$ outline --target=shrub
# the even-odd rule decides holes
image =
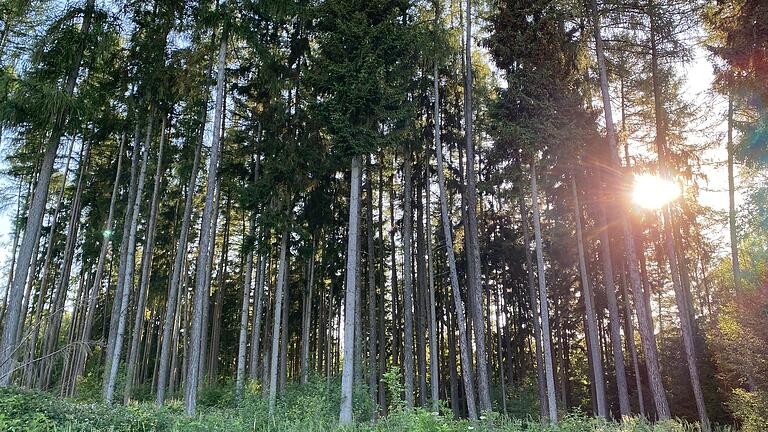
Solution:
[[[727,404],[735,417],[741,425],[743,432],[763,432],[768,426],[768,394],[761,392],[748,392],[741,389],[737,389],[732,392],[732,397]]]

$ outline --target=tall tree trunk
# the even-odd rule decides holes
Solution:
[[[659,368],[657,348],[654,334],[651,314],[646,306],[635,248],[635,240],[628,220],[625,215],[617,215],[621,226],[625,244],[625,252],[629,269],[631,286],[635,302],[639,329],[644,352],[649,379],[658,419],[665,420],[670,418],[670,412]],[[618,170],[620,165],[617,149],[617,141],[613,119],[606,63],[603,51],[603,44],[600,27],[600,20],[597,9],[596,0],[592,4],[592,16],[603,106],[608,140],[608,149],[610,157],[609,166]]]
[[[44,258],[38,298],[36,304],[29,345],[24,362],[26,364],[24,378],[24,386],[31,387],[34,374],[34,363],[40,329],[43,324],[42,319],[43,310],[47,297],[48,278],[51,268],[50,264],[55,243],[54,239],[59,216],[70,169],[75,140],[72,138],[69,148],[63,176],[63,180],[59,192],[49,228],[49,237],[47,242],[45,258]],[[19,322],[15,343],[19,344],[28,306],[23,304],[21,308],[22,313]],[[35,278],[33,274],[27,282],[27,286],[24,303],[28,303],[27,298],[31,296],[31,288]],[[36,253],[30,267],[36,267]]]
[[[251,241],[243,246],[247,249],[247,255],[244,273],[244,277],[242,301],[239,330],[238,349],[236,372],[236,396],[237,400],[241,400],[243,396],[245,377],[247,342],[248,316],[253,268],[254,252],[255,245],[253,242],[255,235],[255,211],[250,216],[248,239]]]
[[[579,260],[579,269],[580,271],[587,326],[586,330],[590,351],[594,382],[597,413],[600,417],[608,417],[608,409],[606,405],[604,375],[597,332],[595,312],[585,256],[581,220],[581,211],[576,184],[575,174],[571,174],[571,185],[573,198]]]
[[[260,349],[261,335],[261,325],[263,310],[263,296],[267,267],[267,254],[261,252],[259,260],[259,267],[257,273],[257,277],[254,300],[254,308],[255,310],[252,325],[251,345],[249,371],[249,378],[253,380],[257,377],[259,358],[262,354]],[[269,237],[269,233],[265,232],[261,234],[262,242],[267,242]]]
[[[65,108],[58,111],[53,117],[53,128],[46,145],[31,203],[15,267],[16,271],[13,278],[13,282],[8,293],[8,304],[5,314],[4,324],[0,346],[0,387],[5,387],[10,384],[17,351],[16,334],[22,312],[21,309],[25,285],[29,272],[32,256],[35,252],[39,237],[56,156],[65,127],[69,112]],[[69,96],[73,95],[82,64],[83,50],[79,48],[66,78],[63,93]],[[85,36],[90,32],[95,0],[86,0],[83,19],[79,35],[81,40],[78,45],[82,48],[85,41]]]
[[[439,370],[438,366],[439,352],[437,346],[437,333],[435,291],[432,244],[431,207],[431,190],[430,175],[431,171],[430,158],[431,153],[427,145],[424,156],[425,164],[424,176],[425,192],[425,222],[428,282],[428,305],[429,333],[430,379],[431,405],[433,412],[439,412]],[[434,63],[434,92],[435,100],[434,110],[435,136],[440,135],[439,110],[439,90],[437,62]]]
[[[536,362],[539,403],[542,417],[546,417],[548,412],[548,402],[541,343],[542,343],[541,325],[539,318],[539,305],[536,286],[535,287],[534,272],[532,254],[530,248],[530,234],[528,218],[528,211],[525,205],[522,187],[518,186],[518,205],[520,210],[525,251],[527,282],[528,292],[534,331],[535,361]]]
[[[168,387],[169,368],[170,357],[175,354],[176,345],[171,343],[172,333],[180,326],[177,322],[177,306],[179,298],[179,288],[184,270],[186,258],[188,238],[192,214],[193,201],[200,162],[203,139],[203,133],[205,122],[205,112],[202,116],[201,127],[197,141],[190,177],[187,185],[182,223],[177,244],[166,304],[165,316],[163,322],[159,367],[158,372],[156,402],[159,406],[164,404],[166,389]]]
[[[453,247],[452,225],[449,212],[443,161],[443,153],[440,135],[436,133],[435,140],[435,149],[440,199],[441,220],[446,247],[449,275],[453,296],[455,312],[455,317],[459,331],[459,340],[462,376],[466,397],[468,416],[471,420],[477,420],[477,409],[475,403],[475,397],[473,369],[468,343],[464,304],[461,295],[459,286],[455,255]],[[439,116],[436,116],[436,128],[439,128]],[[452,399],[452,404],[456,413],[456,405]]]
[[[111,368],[111,361],[112,361],[121,307],[123,282],[126,269],[125,261],[127,260],[129,244],[128,239],[130,236],[133,205],[136,199],[138,176],[140,165],[141,147],[140,122],[135,118],[133,145],[132,148],[131,173],[127,200],[125,212],[123,216],[123,229],[119,251],[117,280],[115,285],[115,289],[110,316],[109,326],[104,328],[108,330],[107,339],[107,345],[104,357],[104,370],[108,372]],[[105,378],[103,383],[102,394],[106,393],[106,387],[108,383],[108,373],[105,373]],[[105,301],[105,314],[108,301],[108,297]]]
[[[598,220],[601,226],[606,228],[600,230],[600,256],[603,266],[603,276],[608,308],[612,350],[621,417],[629,416],[631,412],[628,394],[625,365],[621,343],[620,320],[616,295],[612,253],[610,244],[609,227],[604,204],[598,203]]]
[[[392,354],[392,363],[393,367],[399,367],[401,364],[400,347],[402,339],[402,330],[400,326],[400,313],[398,301],[398,287],[397,268],[395,235],[397,227],[395,216],[395,211],[394,198],[395,194],[394,183],[394,174],[390,178],[389,203],[390,227],[390,254],[391,298],[392,320],[392,332],[393,336],[391,342]]]
[[[288,314],[290,301],[290,285],[288,282],[289,260],[286,260],[283,277],[283,290],[282,307],[279,311],[281,315],[282,328],[280,334],[279,345],[278,380],[278,391],[280,395],[284,395],[287,378],[287,341],[290,328],[289,318]]]
[[[622,270],[622,285],[624,305],[624,311],[626,319],[626,324],[625,337],[627,342],[628,350],[631,354],[633,369],[635,377],[635,383],[637,394],[639,412],[641,416],[646,417],[645,403],[644,401],[641,374],[638,359],[637,350],[635,344],[633,319],[626,279],[626,272]]]
[[[464,109],[465,131],[467,158],[466,162],[467,176],[466,206],[467,222],[467,243],[469,247],[467,253],[467,258],[469,265],[468,280],[468,294],[470,298],[469,303],[475,337],[475,350],[477,366],[477,380],[480,409],[484,411],[492,409],[491,403],[485,340],[481,270],[477,217],[477,194],[473,134],[473,128],[472,87],[473,83],[471,53],[472,49],[471,14],[471,0],[466,0],[466,41],[465,45],[466,69],[464,88],[465,105]]]
[[[378,216],[379,248],[379,266],[381,274],[379,294],[378,325],[379,338],[378,336],[379,348],[378,371],[378,401],[381,413],[386,415],[387,409],[385,384],[383,378],[385,371],[385,365],[387,360],[385,322],[385,284],[385,274],[386,268],[385,259],[384,216],[384,208],[383,204],[384,188],[383,174],[384,168],[384,156],[380,150],[377,160],[379,165],[378,174]]]
[[[706,432],[710,431],[710,424],[701,388],[693,337],[691,316],[688,305],[688,294],[680,279],[680,267],[678,261],[678,256],[673,235],[674,227],[673,215],[669,205],[664,205],[662,209],[663,219],[663,235],[680,321],[684,348],[693,392],[702,429]],[[656,129],[656,142],[660,175],[671,181],[671,171],[666,159],[667,148],[665,111],[662,96],[661,84],[658,75],[657,34],[655,25],[657,12],[653,2],[650,2],[648,11],[650,20],[651,54],[652,80]]]
[[[341,402],[339,421],[342,425],[352,424],[352,401],[354,369],[354,343],[355,337],[354,333],[356,317],[357,277],[357,263],[359,244],[360,194],[362,164],[360,156],[353,156],[351,163],[350,192],[347,255],[345,304],[343,370],[342,369]]]
[[[273,314],[272,338],[269,374],[269,411],[270,417],[274,415],[277,393],[279,367],[278,361],[280,350],[280,342],[282,311],[283,294],[285,289],[287,272],[287,253],[289,233],[288,225],[283,228],[282,238],[280,248],[280,255],[277,273],[277,278],[275,290],[275,300]]]
[[[427,288],[426,259],[425,247],[423,192],[423,184],[417,183],[416,192],[416,256],[415,256],[417,275],[417,282],[415,295],[416,301],[415,307],[416,319],[416,345],[418,376],[418,402],[419,406],[426,406],[427,389],[426,383],[427,367],[426,362],[427,310],[426,302]]]
[[[230,241],[231,213],[231,200],[227,194],[227,203],[225,213],[224,237],[219,264],[219,271],[217,275],[217,288],[214,303],[213,313],[211,321],[211,335],[210,348],[208,356],[207,382],[211,384],[215,383],[218,370],[218,360],[220,348],[221,330],[221,322],[223,310],[223,292],[227,278],[226,275],[228,271],[228,257]]]
[[[535,162],[531,161],[531,187],[533,216],[534,234],[537,257],[537,268],[538,274],[539,296],[542,333],[544,367],[546,376],[547,399],[548,415],[549,420],[555,424],[558,420],[558,414],[556,400],[553,359],[551,345],[551,335],[549,321],[549,313],[546,282],[541,229],[537,181]]]
[[[414,366],[413,343],[414,339],[413,328],[414,323],[413,310],[413,286],[412,263],[412,174],[412,159],[410,146],[406,146],[404,153],[403,182],[404,180],[403,199],[404,203],[402,240],[403,248],[403,281],[404,285],[403,294],[404,340],[403,356],[405,401],[408,407],[414,407]]]
[[[126,260],[122,263],[125,268],[123,279],[118,281],[122,288],[118,288],[121,298],[118,307],[118,300],[116,296],[113,308],[119,308],[117,327],[115,334],[112,354],[108,359],[107,363],[109,367],[105,368],[106,377],[103,394],[104,402],[111,404],[116,384],[119,365],[122,351],[129,306],[130,293],[133,282],[135,246],[136,246],[136,234],[138,226],[138,220],[143,200],[143,192],[148,162],[148,156],[151,144],[154,112],[150,116],[148,122],[146,140],[142,150],[142,160],[136,187],[135,201],[131,204],[133,208],[131,212],[130,231],[127,239],[122,240],[128,242]]]
[[[309,372],[309,361],[310,333],[312,316],[313,296],[315,267],[316,245],[316,240],[313,235],[311,254],[308,264],[307,277],[307,283],[303,305],[302,322],[301,353],[301,371],[300,384],[306,384]]]
[[[201,358],[201,347],[199,342],[202,338],[203,328],[202,315],[203,303],[207,298],[208,287],[206,283],[206,273],[210,271],[207,266],[209,259],[209,244],[214,233],[211,232],[216,184],[218,180],[218,171],[220,155],[220,142],[222,127],[223,100],[226,76],[227,33],[223,30],[219,49],[218,58],[216,96],[212,141],[209,159],[206,198],[201,221],[200,245],[196,271],[196,284],[194,295],[191,331],[190,336],[191,347],[189,355],[187,376],[185,384],[185,406],[187,415],[194,416],[196,412],[196,402],[199,372],[199,366]],[[226,3],[219,6],[226,9]]]
[[[374,236],[373,207],[373,189],[372,184],[373,180],[371,160],[369,156],[366,183],[366,229],[367,251],[368,299],[367,307],[368,317],[368,380],[369,393],[372,403],[376,406],[378,364],[377,359],[377,314],[376,281],[375,253]]]
[[[90,342],[93,324],[97,306],[97,301],[99,293],[105,265],[106,257],[113,235],[113,221],[116,202],[119,194],[120,177],[122,170],[123,156],[126,139],[126,133],[122,132],[120,140],[120,146],[118,152],[118,159],[108,213],[104,231],[102,233],[103,238],[96,269],[89,295],[85,321],[76,353],[75,370],[73,377],[73,383],[83,374],[89,351],[86,347]]]
[[[163,168],[162,164],[168,117],[164,115],[162,121],[156,169],[154,179],[152,198],[150,209],[150,214],[142,257],[140,284],[130,346],[129,351],[124,392],[124,402],[128,403],[131,399],[138,354],[142,326],[144,321],[146,300],[152,269],[152,260],[157,222],[157,216],[161,191]]]
[[[48,324],[46,328],[42,358],[39,385],[40,389],[47,389],[49,385],[53,366],[55,360],[54,355],[57,349],[62,321],[64,316],[66,301],[70,283],[70,279],[78,232],[80,226],[81,202],[84,176],[88,169],[90,149],[90,143],[85,143],[82,150],[76,191],[71,203],[70,216],[68,223],[60,278],[49,311]],[[81,274],[81,285],[83,279]]]

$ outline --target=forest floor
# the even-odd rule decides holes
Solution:
[[[408,410],[397,406],[391,408],[388,416],[375,420],[370,420],[371,409],[364,389],[360,389],[356,398],[355,411],[356,418],[365,419],[349,427],[340,427],[337,422],[339,399],[333,385],[329,386],[321,379],[303,386],[290,386],[277,404],[274,416],[269,416],[268,404],[257,389],[251,389],[244,399],[238,403],[233,400],[231,386],[211,389],[201,395],[198,415],[193,418],[186,417],[181,402],[174,400],[161,409],[150,402],[111,406],[83,399],[62,399],[51,394],[11,388],[0,389],[0,430],[9,432],[66,431],[284,431],[345,431],[376,432],[393,431],[478,432],[482,431],[509,432],[571,432],[582,431],[605,432],[699,432],[698,425],[675,421],[652,424],[636,417],[619,423],[592,418],[579,414],[565,415],[555,427],[534,420],[513,418],[493,413],[484,416],[477,422],[471,423],[466,420],[455,420],[447,409],[439,415],[420,408]]]

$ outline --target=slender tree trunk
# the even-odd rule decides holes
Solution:
[[[200,340],[202,339],[203,328],[202,315],[203,303],[206,299],[208,288],[206,283],[207,264],[209,260],[209,245],[211,238],[216,233],[211,232],[212,221],[214,210],[214,202],[216,185],[218,181],[218,172],[220,153],[220,141],[222,126],[223,100],[226,76],[227,35],[224,30],[221,39],[218,57],[218,65],[215,108],[212,140],[209,160],[206,198],[202,216],[199,252],[196,271],[196,280],[190,336],[191,347],[189,355],[187,376],[185,384],[185,406],[187,415],[194,416],[196,412],[196,402],[201,352]],[[225,8],[225,3],[219,6]]]
[[[379,165],[378,174],[378,208],[379,256],[379,266],[381,273],[381,278],[379,294],[378,325],[379,338],[378,336],[379,348],[378,371],[378,399],[380,410],[384,416],[387,412],[386,393],[385,384],[382,378],[385,372],[385,365],[387,360],[385,322],[385,276],[386,266],[385,261],[384,212],[383,202],[384,190],[383,174],[384,168],[384,157],[380,150],[377,160]]]
[[[427,370],[426,350],[427,322],[427,283],[424,223],[423,188],[418,182],[415,193],[416,201],[416,256],[415,256],[417,276],[417,281],[415,294],[416,302],[415,306],[416,330],[416,344],[418,375],[418,402],[419,406],[426,406],[427,388],[426,380]]]
[[[540,221],[538,192],[535,162],[531,162],[531,187],[533,214],[534,233],[537,256],[538,284],[539,284],[539,298],[541,313],[541,320],[544,364],[546,377],[548,417],[552,423],[557,423],[558,419],[558,414],[555,396],[555,388],[553,359],[550,339],[551,335],[549,321],[549,313],[546,282],[545,275],[545,269]]]
[[[289,231],[287,225],[283,230],[280,248],[280,255],[277,273],[277,278],[275,292],[275,305],[273,311],[274,314],[272,332],[271,357],[269,373],[269,412],[270,416],[274,416],[275,405],[277,396],[278,376],[278,361],[280,349],[279,345],[280,341],[283,295],[285,288],[285,284],[287,269],[287,254]]]
[[[133,144],[132,149],[131,174],[125,212],[123,219],[123,230],[119,252],[117,280],[115,286],[115,293],[113,298],[107,337],[107,344],[106,351],[104,355],[104,370],[107,371],[111,370],[111,361],[112,361],[121,307],[123,282],[126,267],[125,263],[127,259],[132,216],[133,205],[136,200],[137,182],[140,163],[141,149],[140,124],[137,118],[135,120]],[[106,387],[108,383],[108,373],[105,373],[102,391],[102,395],[106,393]],[[105,305],[105,314],[108,300],[106,298]]]
[[[639,328],[648,372],[649,380],[655,404],[657,416],[660,420],[670,419],[670,412],[659,368],[658,356],[651,315],[644,299],[641,279],[639,271],[633,234],[626,216],[618,215],[624,239],[632,291],[634,296]],[[617,143],[615,128],[613,122],[606,63],[603,51],[603,44],[600,27],[600,21],[595,0],[592,4],[592,15],[603,105],[608,139],[608,149],[610,157],[610,167],[618,169],[620,164],[616,147]]]
[[[315,264],[316,248],[316,241],[313,235],[312,249],[310,259],[308,263],[307,278],[307,286],[305,292],[305,298],[303,303],[302,324],[301,355],[301,371],[300,384],[306,384],[309,371],[309,358],[310,336],[312,313]]]
[[[108,213],[104,231],[102,233],[102,243],[97,264],[96,271],[90,290],[84,326],[80,339],[80,343],[77,348],[75,372],[73,378],[74,383],[83,374],[89,351],[86,347],[90,342],[93,324],[97,306],[97,301],[100,289],[107,254],[113,234],[113,221],[116,202],[119,194],[120,177],[122,170],[123,156],[126,139],[126,133],[122,132],[120,140],[120,147],[118,151],[118,159]]]
[[[236,399],[241,400],[243,396],[245,377],[247,342],[248,317],[251,287],[251,282],[253,270],[254,251],[255,245],[252,243],[244,245],[247,250],[247,255],[244,273],[244,277],[242,301],[240,319],[237,362],[236,371]],[[255,211],[250,218],[248,238],[253,241],[255,234]]]
[[[267,254],[261,253],[259,260],[259,266],[257,276],[256,290],[254,304],[255,311],[252,324],[251,351],[251,356],[249,368],[249,378],[253,380],[257,377],[259,358],[262,353],[259,348],[261,340],[261,323],[263,311],[263,295],[265,283],[267,259]],[[262,233],[262,241],[266,242],[269,236],[268,233]]]
[[[574,206],[574,212],[576,223],[576,229],[579,260],[579,268],[581,276],[582,288],[585,307],[587,329],[586,329],[590,351],[593,373],[597,410],[597,414],[601,417],[608,417],[608,408],[606,405],[604,375],[597,332],[595,312],[585,256],[581,220],[581,208],[579,202],[575,177],[572,173],[571,178],[571,183]]]
[[[163,168],[162,163],[163,159],[164,145],[166,137],[167,117],[163,116],[154,182],[149,221],[146,231],[146,237],[142,257],[140,284],[130,347],[129,351],[124,392],[124,402],[128,403],[132,396],[132,391],[138,358],[138,353],[142,326],[144,321],[146,300],[152,269],[152,260],[157,222],[157,216],[161,191]]]
[[[477,365],[477,380],[480,408],[483,412],[492,410],[491,402],[485,342],[484,319],[482,307],[483,303],[477,215],[477,193],[473,136],[472,126],[473,120],[472,95],[472,87],[473,83],[471,53],[472,49],[471,14],[471,0],[466,1],[466,41],[465,45],[466,67],[466,73],[464,86],[465,104],[464,112],[467,158],[466,162],[467,176],[467,243],[469,247],[467,255],[470,270],[467,278],[468,284],[469,302],[475,337],[475,350]]]
[[[373,404],[376,405],[378,364],[377,359],[377,319],[376,284],[375,252],[374,237],[373,206],[373,186],[372,165],[369,156],[366,183],[366,229],[367,251],[368,299],[367,307],[368,317],[368,380],[369,394]]]
[[[107,362],[108,368],[105,368],[106,376],[103,397],[106,404],[111,404],[117,380],[118,369],[120,361],[128,312],[131,287],[133,283],[134,261],[136,238],[136,233],[138,226],[138,220],[143,199],[143,192],[148,162],[148,155],[150,150],[154,117],[154,112],[149,118],[145,143],[142,149],[142,160],[136,187],[135,201],[130,204],[134,207],[131,212],[130,231],[127,239],[122,240],[128,242],[126,259],[124,263],[125,269],[122,281],[117,281],[123,286],[117,290],[121,296],[120,303],[115,297],[115,307],[119,308],[119,313],[112,354]]]
[[[448,203],[443,162],[443,153],[440,135],[436,133],[435,140],[435,149],[440,199],[441,218],[446,247],[449,275],[453,296],[455,312],[455,317],[459,331],[459,340],[462,375],[466,397],[468,416],[471,420],[477,420],[477,409],[475,403],[475,396],[473,372],[471,354],[469,350],[464,305],[459,286],[455,255],[453,247],[452,225],[448,208]],[[439,116],[435,116],[436,126],[439,129]],[[452,402],[455,413],[456,405]]]
[[[187,184],[184,211],[182,218],[182,224],[177,245],[166,305],[165,317],[163,322],[162,343],[160,354],[160,364],[158,373],[156,401],[157,405],[163,405],[168,384],[169,369],[169,361],[171,356],[176,354],[176,345],[169,344],[174,328],[178,328],[176,313],[177,307],[179,287],[185,266],[189,231],[191,222],[193,202],[201,156],[207,112],[207,97],[206,103],[201,115],[200,130],[198,135],[190,178]]]
[[[49,311],[48,324],[46,328],[42,357],[40,379],[40,389],[47,389],[49,385],[53,366],[55,360],[54,355],[56,351],[70,283],[70,278],[78,231],[80,226],[81,202],[84,176],[88,169],[90,149],[89,143],[85,143],[80,155],[81,159],[76,191],[71,204],[70,217],[68,223],[60,278]],[[81,274],[81,285],[83,279]]]
[[[404,284],[403,295],[404,341],[403,355],[405,400],[408,407],[414,407],[414,366],[413,343],[414,339],[413,328],[414,324],[413,309],[413,286],[412,263],[412,174],[411,150],[408,145],[404,152],[404,161],[403,176],[404,180],[403,199],[404,200],[402,241],[403,247],[403,278]]]
[[[398,302],[398,285],[395,236],[396,230],[394,196],[395,196],[394,183],[394,176],[390,176],[389,204],[390,224],[391,225],[390,232],[390,252],[391,298],[392,320],[392,333],[393,335],[391,343],[392,351],[392,365],[398,367],[401,365],[400,346],[402,339],[402,330],[400,326],[400,314]]]
[[[350,195],[347,254],[345,309],[344,332],[344,345],[342,380],[341,389],[341,403],[339,421],[342,425],[352,424],[352,401],[354,369],[354,343],[355,337],[354,333],[356,317],[357,277],[357,262],[359,245],[360,191],[362,164],[360,156],[353,156],[351,164]]]
[[[439,353],[437,345],[437,333],[435,291],[432,244],[431,203],[431,193],[430,174],[431,170],[430,161],[430,151],[427,147],[425,150],[425,168],[424,173],[425,195],[425,224],[427,259],[428,285],[428,302],[429,340],[431,407],[434,413],[439,411],[439,370],[438,365]],[[439,108],[437,72],[437,65],[435,62],[435,119],[439,115]],[[439,135],[440,129],[439,122],[435,120],[435,136]]]
[[[49,228],[49,236],[46,248],[46,252],[43,264],[38,299],[35,305],[35,310],[28,350],[24,362],[26,364],[24,378],[24,386],[31,387],[35,369],[33,366],[37,348],[37,341],[40,333],[40,329],[43,324],[42,315],[48,293],[48,278],[51,268],[50,264],[55,243],[55,233],[70,169],[75,140],[72,138],[69,148],[63,176],[63,180],[59,192]],[[19,322],[16,338],[16,344],[20,343],[26,314],[29,306],[23,304],[21,309],[22,313]],[[27,286],[24,303],[28,303],[28,299],[31,295],[31,289],[35,278],[33,274],[27,282]],[[37,259],[35,254],[30,267],[35,269]],[[36,245],[35,250],[40,246]]]
[[[280,395],[284,395],[287,378],[287,340],[290,329],[290,325],[288,313],[290,301],[290,284],[288,283],[289,261],[286,260],[284,272],[282,307],[279,311],[282,316],[281,320],[282,324],[282,328],[280,334],[279,345],[278,380],[278,391]],[[276,315],[278,312],[276,308]]]
[[[10,384],[17,351],[16,334],[22,312],[21,309],[25,285],[29,272],[32,256],[35,252],[38,241],[55,160],[69,112],[63,108],[53,116],[53,128],[46,145],[31,203],[15,267],[16,271],[13,278],[13,283],[8,291],[8,304],[5,314],[4,324],[0,346],[0,387],[5,387]],[[74,92],[82,63],[83,49],[78,49],[64,85],[64,94],[71,96]],[[95,0],[87,0],[84,9],[84,14],[80,32],[82,48],[86,34],[90,32]]]
[[[633,319],[629,296],[627,289],[627,284],[624,270],[622,273],[622,284],[625,314],[627,325],[625,333],[628,349],[631,354],[632,361],[635,378],[635,382],[637,393],[639,411],[641,416],[645,417],[646,413],[642,385],[641,373],[638,360],[637,350],[635,344]]]
[[[201,337],[198,342],[200,346],[200,356],[199,363],[197,367],[198,373],[198,387],[205,381],[208,362],[209,336],[209,332],[211,328],[210,321],[211,293],[213,270],[215,266],[216,238],[220,213],[221,183],[219,178],[216,184],[213,212],[211,223],[211,239],[209,242],[208,261],[206,265],[207,270],[204,275],[204,286],[205,286],[201,316]],[[220,259],[218,263],[222,264],[224,262]],[[221,275],[221,267],[218,274]],[[226,230],[224,240],[226,240]]]
[[[546,383],[541,345],[542,341],[541,326],[539,318],[539,305],[536,286],[535,287],[534,272],[532,254],[530,248],[530,233],[528,219],[528,213],[523,195],[522,187],[518,187],[518,205],[520,209],[523,235],[523,239],[525,246],[525,253],[528,293],[531,311],[531,319],[533,323],[534,332],[535,358],[537,373],[537,378],[539,402],[542,417],[546,417],[548,412],[548,403]]]
[[[217,288],[214,303],[213,313],[211,321],[211,337],[209,354],[208,358],[207,381],[210,384],[215,383],[218,371],[218,360],[220,348],[221,330],[221,322],[223,310],[223,290],[225,286],[226,276],[228,269],[228,257],[230,241],[231,213],[231,200],[227,194],[227,202],[225,214],[224,238],[219,263],[219,270],[217,276]]]
[[[609,228],[601,230],[600,235],[601,259],[603,266],[603,276],[609,314],[609,320],[613,358],[619,400],[620,410],[622,417],[629,416],[631,412],[627,387],[626,371],[621,342],[620,323],[619,319],[618,304],[616,296],[612,254],[610,243]],[[598,220],[601,226],[605,227],[609,227],[604,204],[599,202],[598,215]]]

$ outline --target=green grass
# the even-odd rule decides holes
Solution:
[[[428,432],[486,432],[569,432],[584,431],[607,432],[694,432],[700,430],[696,425],[675,421],[651,424],[641,419],[630,419],[621,424],[574,414],[566,415],[557,426],[549,426],[530,419],[513,419],[494,413],[485,414],[477,423],[453,419],[447,408],[439,415],[420,408],[408,410],[396,403],[387,417],[374,421],[370,420],[372,409],[364,388],[358,389],[355,399],[355,416],[360,421],[351,427],[341,428],[337,424],[339,393],[337,385],[326,385],[325,380],[317,379],[304,386],[290,386],[278,403],[275,416],[270,418],[267,405],[257,385],[252,387],[242,402],[236,403],[229,387],[208,389],[201,393],[199,414],[194,418],[185,417],[181,403],[174,400],[161,409],[148,402],[109,407],[100,403],[60,399],[49,394],[10,388],[0,390],[0,431],[16,432],[63,431],[269,431],[282,432],[344,431],[375,432],[403,431]]]

